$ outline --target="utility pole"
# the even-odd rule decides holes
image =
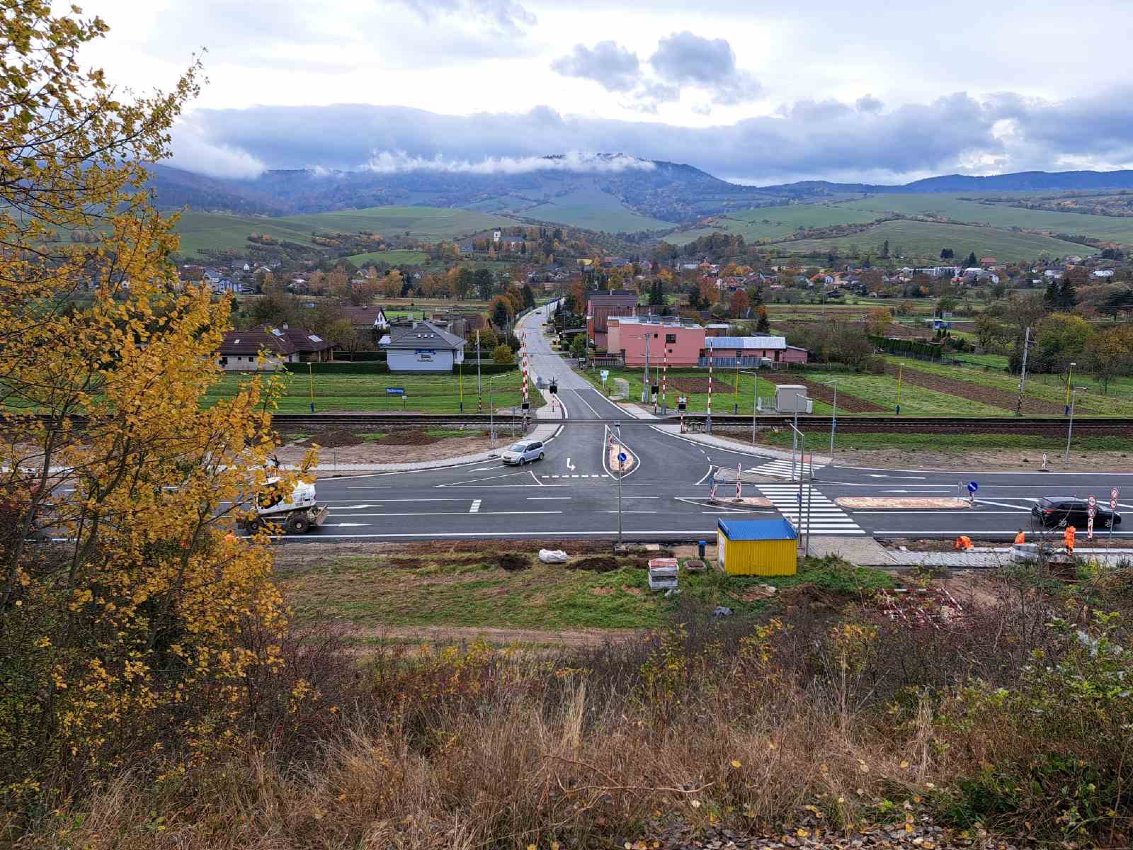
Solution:
[[[1024,395],[1027,372],[1027,366],[1029,350],[1029,339],[1031,330],[1028,326],[1025,330],[1025,336],[1021,367],[1021,372],[1018,395],[1015,412],[1016,416],[1021,416],[1024,399]]]
[[[1072,389],[1071,389],[1073,369],[1076,365],[1075,361],[1069,364],[1066,385],[1066,398],[1065,415],[1070,416],[1072,415]]]
[[[1064,456],[1064,463],[1069,463],[1071,446],[1072,433],[1074,412],[1077,392],[1081,389],[1076,387],[1072,389],[1070,396],[1068,411],[1069,418],[1068,420],[1067,441]]]
[[[480,330],[476,329],[476,346],[477,370],[478,413],[482,414],[483,410],[482,385],[481,372],[481,353]]]

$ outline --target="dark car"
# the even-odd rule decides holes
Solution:
[[[1070,525],[1084,529],[1088,523],[1088,500],[1072,497],[1049,497],[1040,499],[1032,509],[1032,515],[1036,522],[1044,527],[1063,527]],[[1120,515],[1099,504],[1096,509],[1095,520],[1095,527],[1106,528],[1122,523]]]

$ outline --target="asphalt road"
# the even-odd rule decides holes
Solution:
[[[814,484],[801,487],[803,509],[799,518],[799,485],[791,482],[789,464],[693,443],[632,418],[583,380],[551,348],[541,329],[547,307],[522,319],[518,330],[526,337],[533,375],[555,379],[568,418],[548,445],[545,460],[521,468],[507,467],[495,461],[437,470],[380,474],[318,481],[319,500],[332,508],[323,528],[286,541],[514,538],[566,539],[583,537],[614,538],[620,530],[625,539],[667,541],[713,539],[718,517],[768,515],[708,504],[712,470],[741,468],[774,478],[772,483],[744,484],[744,494],[767,496],[781,513],[816,536],[946,538],[966,534],[983,539],[1010,539],[1020,527],[1030,529],[1030,510],[1037,498],[1050,495],[1095,496],[1104,504],[1114,486],[1128,493],[1118,510],[1133,511],[1133,473],[988,473],[960,467],[950,472],[833,467],[816,468]],[[961,511],[845,511],[833,502],[840,496],[965,496],[968,481],[979,482],[973,507]],[[613,439],[629,457],[629,469],[620,475],[609,467],[607,447]],[[1113,533],[1120,540],[1133,535],[1133,520]],[[720,496],[733,495],[734,484],[720,485]],[[620,428],[594,420],[621,420]]]

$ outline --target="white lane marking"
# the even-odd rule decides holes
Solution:
[[[702,484],[713,474],[714,467],[710,466],[709,469],[701,479],[697,481],[695,486]]]
[[[326,523],[321,527],[338,527],[342,528],[351,527],[367,527],[369,523]]]
[[[441,511],[439,512],[403,512],[347,514],[346,517],[401,517],[424,516],[466,516],[468,512],[462,511]],[[479,516],[502,515],[552,514],[560,514],[564,511],[491,511],[489,512],[478,512]]]
[[[880,478],[902,480],[926,480],[926,476],[904,476],[884,474],[869,474],[868,477],[873,478]]]
[[[481,503],[481,499],[475,499],[472,503],[469,509],[469,513],[478,513],[480,509]]]
[[[573,472],[576,468],[576,467],[572,462],[569,456],[566,460],[566,466],[569,471]]]
[[[437,484],[436,487],[441,488],[468,484],[522,475],[527,474],[522,471],[516,471],[493,476],[489,476],[480,478],[463,480],[456,482]]]
[[[461,532],[439,533],[374,533],[343,535],[313,535],[307,538],[277,536],[276,539],[288,542],[299,542],[305,539],[314,542],[327,539],[384,538],[498,538],[537,537],[553,539],[561,537],[613,537],[617,535],[616,529],[588,531],[564,531],[554,530],[523,532]],[[625,531],[622,536],[632,537],[675,535],[683,537],[687,535],[706,535],[715,534],[716,529],[676,529]]]
[[[488,467],[482,467],[475,469],[469,471],[474,472],[491,471],[497,467],[486,466]]]
[[[567,500],[571,500],[574,498],[570,496],[563,496],[561,497],[526,497],[527,500],[532,501],[544,501]]]
[[[615,514],[648,514],[652,515],[658,513],[658,511],[630,510],[624,510],[620,511],[616,510],[606,510],[602,513]]]
[[[1021,506],[1000,502],[981,499],[976,499],[975,503],[979,505],[990,505],[1000,507],[1010,508],[1019,511],[1030,512],[1031,508],[1027,506]]]

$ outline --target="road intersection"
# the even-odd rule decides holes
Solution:
[[[995,540],[1011,539],[1019,528],[1030,529],[1030,509],[1041,496],[1094,494],[1103,502],[1115,486],[1133,498],[1133,473],[988,472],[959,468],[954,471],[867,469],[829,465],[815,467],[813,483],[791,481],[792,464],[778,457],[757,456],[740,444],[734,449],[697,442],[665,431],[647,420],[634,419],[578,375],[551,349],[541,329],[547,308],[541,308],[524,318],[517,329],[525,337],[534,375],[555,380],[566,418],[547,444],[546,460],[513,468],[492,460],[446,468],[319,479],[319,500],[331,506],[330,518],[322,528],[291,541],[524,538],[535,539],[614,538],[620,522],[625,540],[671,541],[712,539],[718,517],[729,515],[760,516],[768,512],[709,502],[710,480],[721,470],[742,471],[745,495],[766,497],[779,512],[817,537],[952,538],[960,534]],[[843,510],[837,499],[849,496],[967,496],[966,483],[974,479],[980,484],[972,507],[961,510]],[[620,476],[608,449],[612,439],[633,461]],[[1133,522],[1114,531],[1114,539],[1133,537]],[[720,484],[719,496],[729,497],[735,484]]]

